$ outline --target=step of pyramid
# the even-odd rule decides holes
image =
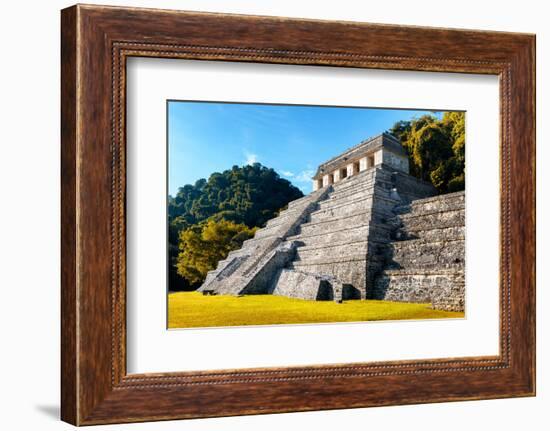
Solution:
[[[324,260],[329,259],[336,255],[354,254],[353,255],[367,254],[369,244],[367,240],[350,241],[327,243],[323,243],[305,246],[301,246],[296,249],[296,253],[295,262],[317,260]]]
[[[443,211],[453,210],[459,208],[464,208],[465,204],[465,192],[457,192],[448,194],[442,195],[416,200],[411,203],[411,208],[412,212],[420,212]]]
[[[364,186],[366,184],[375,184],[387,188],[392,188],[392,176],[390,172],[376,168],[372,168],[350,177],[344,179],[337,182],[332,185],[334,193],[341,194],[348,192],[355,188]]]
[[[305,246],[310,246],[336,242],[364,240],[368,238],[369,234],[369,224],[364,224],[360,225],[351,225],[338,229],[326,230],[318,233],[308,234],[301,233],[299,234],[288,238]]]
[[[247,256],[251,254],[251,250],[244,247],[240,248],[242,249],[234,250],[229,252],[225,259],[219,260],[215,269],[207,272],[212,275],[216,274],[234,259],[243,256]]]
[[[333,207],[337,207],[343,204],[351,203],[370,197],[374,196],[375,191],[372,187],[368,187],[364,189],[354,189],[354,192],[346,195],[341,196],[336,196],[332,193],[327,200],[319,203],[319,209],[328,209]]]
[[[371,175],[373,176],[366,177],[360,181],[353,180],[346,184],[346,187],[338,187],[338,183],[333,185],[330,195],[335,197],[339,197],[349,195],[359,191],[371,188],[373,186],[384,189],[389,189],[393,188],[391,181],[389,182],[379,179],[380,175]]]
[[[269,224],[255,232],[254,239],[261,239],[263,238],[277,236],[282,238],[294,234],[296,230],[298,230],[299,225],[306,221],[308,214],[304,214],[303,211],[297,211],[290,215],[281,217],[273,223]]]
[[[299,231],[301,235],[313,235],[341,229],[351,226],[359,226],[370,222],[374,218],[380,221],[380,217],[376,215],[370,210],[365,210],[357,213],[354,213],[339,217],[317,221],[313,221],[307,222],[301,225]]]
[[[292,201],[288,203],[287,208],[287,210],[291,210],[305,203],[305,202],[309,202],[311,198],[311,193],[310,195],[306,195],[302,197]]]
[[[354,214],[355,213],[363,212],[372,209],[373,200],[371,196],[366,198],[352,202],[348,202],[328,208],[319,209],[311,213],[309,220],[311,222],[315,222],[337,218]]]
[[[311,211],[312,211],[318,208],[318,201],[321,201],[329,195],[330,189],[317,191],[307,196],[308,199],[301,199],[301,203],[296,205],[281,212],[280,215],[269,221],[266,226],[256,231],[254,238],[257,239],[274,236],[285,237],[289,235],[293,235],[298,226],[306,221]]]
[[[292,267],[297,267],[321,265],[329,265],[341,263],[354,262],[365,262],[366,257],[363,253],[358,255],[338,255],[340,256],[333,255],[329,257],[321,259],[312,259],[292,262]]]
[[[373,179],[376,174],[376,169],[367,169],[356,174],[352,176],[348,177],[333,184],[332,186],[335,192],[344,190],[350,187],[352,187],[363,182],[369,181]]]
[[[265,227],[270,227],[284,223],[296,215],[300,208],[296,207],[291,210],[287,210],[283,211],[277,216],[276,217],[271,219],[266,223]]]
[[[288,221],[287,223],[283,223],[277,224],[271,226],[267,226],[263,228],[259,229],[255,232],[254,239],[260,239],[262,238],[276,236],[282,232],[288,224]]]
[[[322,199],[322,195],[332,190],[330,187],[328,188],[322,188],[300,198],[290,202],[288,204],[287,210],[291,210],[296,208],[300,206],[304,207],[308,204],[315,201],[320,198]]]
[[[414,213],[404,214],[399,217],[403,229],[412,231],[417,230],[427,230],[430,228],[437,227],[442,228],[447,227],[460,226],[465,224],[465,209],[453,209],[455,210],[442,211],[420,214]]]
[[[465,226],[462,224],[452,224],[454,225],[439,227],[441,226],[436,226],[413,229],[407,229],[401,228],[393,234],[394,239],[400,241],[414,239],[422,239],[426,241],[457,240],[461,239],[464,240],[465,236]]]
[[[465,197],[464,192],[456,192],[458,193],[453,193],[414,200],[410,204],[398,206],[394,209],[397,214],[410,214],[417,215],[421,214],[446,211],[460,209],[464,209],[465,205]]]
[[[388,247],[389,268],[427,267],[442,267],[459,265],[464,263],[465,255],[465,243],[463,239],[451,240],[427,241],[423,239],[413,239],[415,240],[400,241],[392,242]]]
[[[295,218],[300,215],[300,213],[304,211],[308,205],[314,201],[311,195],[306,196],[290,203],[294,204],[283,210],[275,217],[271,219],[267,222],[265,227],[270,227],[283,224]]]
[[[257,238],[255,237],[249,239],[244,241],[242,247],[243,250],[253,250],[265,243],[269,241],[271,241],[280,237],[277,235],[273,235],[269,236],[265,236]],[[238,253],[239,250],[234,251]],[[232,253],[234,252],[229,252]]]
[[[367,211],[372,210],[374,201],[376,200],[376,208],[379,213],[385,212],[389,216],[397,201],[389,195],[389,191],[378,190],[374,190],[374,193],[363,198],[359,199],[344,199],[329,206],[328,205],[322,206],[317,210],[312,212],[309,217],[310,222],[318,222],[324,220],[329,220],[361,213]]]
[[[375,179],[368,179],[363,182],[355,183],[351,186],[347,187],[344,189],[337,189],[330,193],[330,199],[337,199],[342,198],[353,195],[357,193],[368,191],[375,183]]]

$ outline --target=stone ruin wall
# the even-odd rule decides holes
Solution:
[[[459,192],[413,201],[409,204],[396,208],[397,215],[391,222],[394,226],[392,240],[385,245],[382,251],[385,256],[385,269],[376,277],[370,298],[406,302],[431,302],[434,308],[451,311],[464,311],[465,303],[465,192]]]

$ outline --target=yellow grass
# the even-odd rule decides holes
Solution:
[[[404,303],[373,300],[361,300],[345,301],[340,304],[330,301],[310,301],[271,295],[252,295],[240,297],[222,295],[218,296],[204,296],[198,292],[175,292],[168,295],[169,319],[169,328],[178,328],[251,325],[285,324],[341,322],[383,320],[423,319],[442,318],[463,318],[465,313],[440,311],[431,309],[429,304]]]

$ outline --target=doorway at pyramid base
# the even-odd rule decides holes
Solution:
[[[237,295],[270,294],[309,300],[330,300],[377,299],[403,302],[432,303],[433,308],[451,311],[464,311],[464,192],[438,195],[433,186],[391,166],[381,163],[328,185],[319,188],[308,195],[289,203],[287,208],[256,232],[254,237],[244,242],[241,248],[233,251],[208,274],[199,291],[206,295]]]

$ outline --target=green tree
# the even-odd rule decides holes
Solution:
[[[410,173],[419,178],[430,182],[442,193],[464,190],[465,148],[465,112],[445,112],[441,119],[431,115],[426,115],[411,121],[398,121],[389,131],[401,141],[409,156]]]
[[[411,128],[411,122],[409,121],[404,121],[402,120],[397,122],[389,129],[389,133],[390,133],[397,138],[403,143],[405,143],[410,132]]]
[[[190,285],[198,285],[205,279],[207,272],[215,268],[219,261],[226,258],[230,251],[241,247],[243,242],[254,235],[256,228],[250,228],[243,224],[238,224],[231,221],[211,219],[191,226],[180,232],[179,252],[176,265],[178,274],[186,279]]]
[[[439,171],[438,178],[444,181],[446,180],[445,163],[452,155],[452,143],[449,138],[447,130],[438,122],[428,122],[420,127],[413,127],[407,141],[408,150],[414,174],[420,178],[429,181],[432,177],[432,173]],[[439,188],[437,184],[433,185]]]

